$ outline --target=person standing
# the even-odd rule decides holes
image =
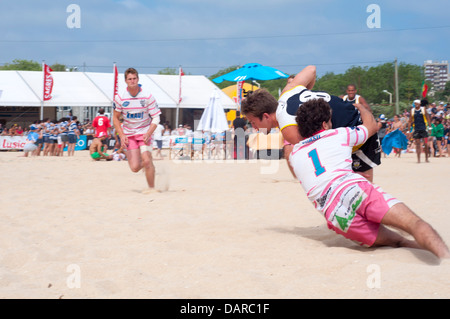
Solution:
[[[78,129],[77,121],[77,117],[73,116],[68,128],[68,156],[74,156],[74,153],[77,141],[79,137],[80,133]]]
[[[162,155],[161,153],[163,141],[163,134],[165,130],[164,126],[160,124],[158,124],[154,132],[154,134],[153,136],[157,146],[157,157],[160,159],[162,159]]]
[[[433,153],[436,158],[436,151],[440,152],[439,153],[439,157],[446,157],[443,153],[443,149],[442,142],[444,135],[444,127],[440,118],[436,118],[432,124],[431,135],[435,141],[436,143],[437,149],[438,150],[434,149],[434,145],[431,145],[430,149],[433,149]]]
[[[381,114],[377,122],[378,128],[378,132],[377,132],[380,143],[381,145],[383,142],[383,140],[387,133],[388,126],[385,115],[383,114]],[[382,151],[385,158],[386,156],[382,149]]]
[[[244,118],[240,117],[240,111],[236,111],[236,117],[233,121],[234,137],[234,159],[249,159],[249,148],[247,144],[248,138],[248,134],[246,134],[247,126],[247,122]]]
[[[99,137],[100,133],[104,132],[107,136],[111,135],[109,133],[110,127],[111,129],[111,124],[108,117],[104,115],[105,111],[103,108],[99,110],[99,115],[94,118],[92,125],[94,127],[95,131],[95,137]]]
[[[367,108],[367,109],[371,109],[367,102],[366,101],[361,95],[357,94],[357,90],[355,85],[354,84],[350,84],[347,86],[346,93],[348,94],[341,96],[340,97],[345,101],[347,101],[353,103],[361,104]]]
[[[153,95],[139,85],[139,77],[138,72],[135,68],[130,68],[125,71],[124,75],[127,86],[126,90],[122,93],[115,96],[114,101],[115,106],[113,120],[114,127],[119,135],[122,145],[126,146],[128,162],[130,168],[132,172],[138,172],[143,168],[145,173],[146,179],[149,189],[144,191],[144,193],[150,193],[155,191],[155,169],[152,157],[151,137],[160,121],[160,116],[161,112]],[[121,116],[123,119],[123,126],[120,120]]]
[[[425,161],[428,162],[429,154],[427,144],[427,140],[428,136],[427,129],[430,122],[431,124],[430,117],[425,108],[425,106],[421,106],[421,100],[414,100],[414,109],[413,107],[410,114],[409,125],[409,130],[413,129],[413,138],[415,142],[417,158],[417,162],[420,163],[420,157],[423,146],[425,155]]]

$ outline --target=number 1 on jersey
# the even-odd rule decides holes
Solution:
[[[308,153],[308,157],[311,158],[313,164],[315,169],[315,173],[316,177],[317,177],[325,172],[325,168],[322,166],[318,156],[317,151],[315,148]]]

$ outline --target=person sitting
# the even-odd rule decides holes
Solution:
[[[102,132],[101,132],[99,136],[99,137],[93,139],[91,144],[89,148],[91,158],[97,161],[104,159],[108,161],[113,160],[113,155],[109,155],[106,151],[107,147],[103,142],[105,141],[107,137],[106,133]]]

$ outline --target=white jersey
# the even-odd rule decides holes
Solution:
[[[367,181],[362,176],[353,172],[352,167],[352,147],[366,141],[369,137],[367,128],[362,125],[355,127],[346,127],[322,131],[315,135],[302,141],[295,145],[289,159],[296,175],[305,191],[308,198],[320,212],[324,213],[332,201],[341,189],[359,181]]]
[[[321,98],[328,102],[332,110],[332,122],[333,128],[342,127],[349,127],[361,124],[359,112],[352,103],[344,101],[337,96],[331,95],[325,92],[308,90],[305,86],[299,85],[283,93],[278,100],[278,106],[276,112],[276,116],[281,132],[285,127],[294,125],[297,126],[296,119],[296,114],[299,107],[304,103],[312,99],[319,99]]]
[[[282,130],[288,126],[297,126],[296,119],[296,113],[300,105],[305,102],[311,99],[316,99],[323,98],[326,102],[330,102],[331,98],[329,94],[325,92],[321,92],[311,91],[301,85],[299,85],[283,93],[280,97],[278,101],[278,106],[276,112],[276,116],[279,126],[280,130]]]
[[[136,96],[132,96],[126,89],[121,95],[117,94],[114,99],[115,106],[115,110],[123,114],[123,131],[126,136],[130,136],[144,134],[148,131],[152,118],[157,117],[161,114],[161,112],[154,97],[148,92],[141,88],[139,92]]]

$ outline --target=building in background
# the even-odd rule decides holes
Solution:
[[[425,80],[431,82],[430,95],[434,95],[434,92],[444,90],[446,82],[449,80],[449,65],[448,61],[440,61],[442,62],[436,61],[428,60],[424,62],[424,66]]]

